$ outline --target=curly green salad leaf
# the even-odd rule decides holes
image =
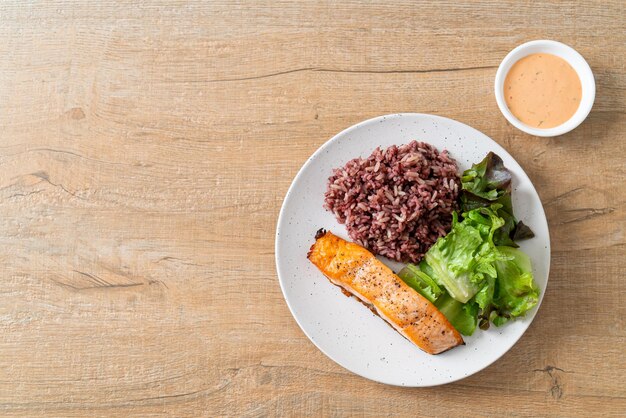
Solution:
[[[503,219],[497,216],[496,212],[500,205],[495,204],[490,208],[478,208],[464,214],[463,222],[458,222],[456,214],[453,216],[452,229],[447,235],[436,242],[425,255],[424,260],[432,269],[437,282],[443,286],[453,298],[463,303],[468,302],[481,288],[487,277],[496,277],[495,262],[500,256],[493,242],[493,237],[496,230],[504,225]]]
[[[512,176],[510,172],[504,165],[502,160],[497,154],[490,152],[480,163],[472,165],[470,169],[466,170],[461,177],[462,189],[460,198],[461,210],[467,212],[480,207],[487,207],[495,203],[501,204],[498,214],[504,221],[503,227],[498,230],[494,237],[494,244],[519,247],[514,241],[534,237],[532,230],[514,218],[511,197],[511,186]]]
[[[454,212],[451,230],[446,236],[439,238],[426,254],[419,265],[409,264],[399,272],[399,276],[410,286],[429,300],[444,314],[455,328],[464,335],[472,335],[476,328],[487,329],[490,323],[499,326],[514,318],[522,316],[536,305],[539,299],[539,289],[534,280],[530,258],[520,250],[514,240],[533,237],[532,230],[514,218],[511,200],[511,175],[497,155],[490,153],[484,160],[462,174],[463,192],[461,197],[462,221]]]
[[[510,194],[510,190],[512,177],[510,171],[505,167],[501,158],[491,151],[480,163],[472,165],[472,167],[464,172],[461,179],[464,193],[462,194],[462,198],[478,197],[490,201],[494,201],[506,194]]]

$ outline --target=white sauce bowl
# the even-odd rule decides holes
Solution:
[[[511,51],[502,61],[497,71],[495,79],[495,96],[500,111],[511,124],[522,131],[532,135],[544,137],[551,137],[564,134],[574,129],[584,121],[590,112],[595,99],[595,80],[590,67],[583,57],[574,49],[562,43],[549,40],[537,40],[522,44]],[[543,53],[555,55],[567,61],[576,72],[580,80],[582,89],[582,95],[579,107],[569,120],[558,126],[544,129],[528,126],[515,117],[509,109],[504,98],[504,85],[505,79],[512,66],[519,60],[529,55],[538,53]]]

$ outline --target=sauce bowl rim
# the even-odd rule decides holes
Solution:
[[[513,126],[526,133],[537,136],[550,137],[561,135],[571,131],[580,125],[586,118],[590,112],[595,100],[595,82],[592,70],[583,56],[571,47],[558,41],[548,40],[535,40],[521,44],[508,53],[499,65],[495,78],[494,89],[497,104],[502,114]],[[581,99],[578,109],[569,119],[560,125],[550,128],[535,128],[525,124],[515,117],[506,104],[504,97],[504,81],[512,66],[522,58],[535,53],[544,53],[556,55],[569,63],[576,72],[580,80],[582,89]]]

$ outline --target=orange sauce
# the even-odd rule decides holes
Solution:
[[[506,76],[504,84],[504,93],[506,104],[515,117],[529,126],[539,128],[549,128],[558,126],[570,119],[579,107],[582,95],[582,86],[579,78],[572,66],[563,59],[551,54],[540,53],[527,56],[521,59],[514,64]]]

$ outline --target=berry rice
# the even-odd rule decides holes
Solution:
[[[418,263],[430,247],[450,230],[453,211],[458,209],[457,202],[460,187],[456,161],[445,150],[440,153],[434,146],[421,142],[413,141],[405,145],[388,147],[385,151],[378,148],[367,158],[355,158],[341,168],[334,169],[328,181],[324,207],[333,213],[339,222],[346,225],[350,238],[374,253],[399,261]]]

